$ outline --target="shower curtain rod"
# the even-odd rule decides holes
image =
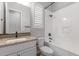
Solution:
[[[51,5],[55,3],[56,2],[52,2],[51,4],[44,8],[46,9],[50,7]]]

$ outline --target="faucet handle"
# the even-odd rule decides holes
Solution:
[[[52,40],[54,39],[50,38],[48,39]]]
[[[18,36],[18,32],[16,32],[16,39]]]

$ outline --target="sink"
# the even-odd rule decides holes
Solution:
[[[4,45],[17,43],[18,42],[22,42],[30,40],[27,38],[8,38],[10,39],[7,38],[5,39],[0,39],[0,45]]]
[[[14,43],[24,41],[27,39],[25,38],[17,38],[19,39],[7,40],[6,43]]]

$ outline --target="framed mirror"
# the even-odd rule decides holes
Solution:
[[[14,33],[19,32],[20,34],[21,30],[21,12],[14,10],[9,9],[9,13],[8,26],[8,33]]]

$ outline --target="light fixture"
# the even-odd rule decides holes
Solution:
[[[68,18],[63,18],[64,21],[68,20],[66,19]]]

